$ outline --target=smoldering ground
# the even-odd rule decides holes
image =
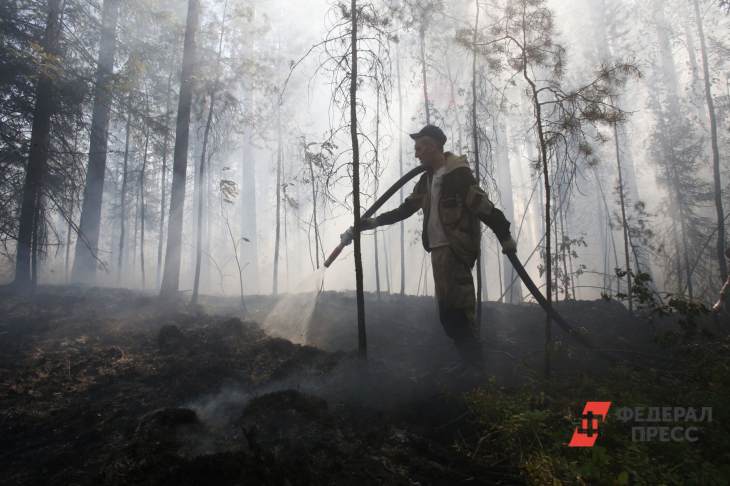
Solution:
[[[277,302],[269,297],[252,297],[246,300],[250,315],[242,319],[237,298],[206,297],[198,307],[160,307],[155,298],[138,292],[114,289],[45,288],[40,289],[33,302],[9,295],[0,302],[0,424],[2,435],[0,455],[8,484],[197,484],[239,484],[242,477],[256,477],[261,484],[283,484],[284,479],[299,478],[291,484],[328,484],[335,478],[350,478],[353,485],[381,481],[393,485],[416,477],[427,483],[439,478],[452,484],[469,477],[501,479],[511,484],[520,479],[514,471],[484,468],[452,448],[454,441],[479,442],[462,394],[485,383],[453,369],[459,358],[439,324],[433,298],[367,295],[368,327],[368,361],[358,359],[353,293],[321,292],[313,308],[307,346],[265,334],[259,325]],[[527,382],[540,371],[544,315],[535,304],[505,305],[486,304],[482,332],[487,360],[486,369],[498,384],[507,387]],[[599,301],[566,303],[558,309],[607,347],[631,342],[650,352],[652,331],[631,321],[620,304]],[[565,378],[581,372],[599,373],[608,366],[565,339],[554,361],[554,375]]]

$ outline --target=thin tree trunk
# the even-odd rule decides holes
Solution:
[[[540,158],[543,178],[545,207],[545,243],[546,299],[549,305],[552,301],[552,268],[551,241],[550,237],[551,227],[551,192],[547,154],[547,149],[542,124],[541,105],[539,101],[535,83],[530,79],[527,73],[527,54],[523,51],[523,76],[530,86],[538,136],[540,153]],[[546,376],[550,376],[551,332],[551,319],[547,315],[545,330],[545,354],[544,371]]]
[[[706,43],[701,15],[698,0],[694,0],[694,7],[698,32],[700,40],[702,63],[703,67],[706,101],[710,125],[713,165],[713,171],[714,191],[717,222],[717,255],[720,272],[721,281],[726,281],[728,273],[727,264],[724,256],[725,250],[725,237],[724,210],[722,200],[722,190],[720,168],[720,159],[718,141],[717,122],[711,88],[711,80],[708,61]]]
[[[570,279],[570,275],[568,271],[568,256],[567,237],[564,222],[566,216],[565,214],[568,208],[562,209],[563,205],[561,204],[561,209],[558,214],[560,226],[561,243],[559,247],[560,248],[563,270],[563,283],[564,299],[565,301],[569,300],[570,294],[570,289],[569,285]],[[556,240],[557,238],[557,230],[556,232]],[[560,191],[564,190],[562,187]]]
[[[39,236],[42,212],[42,192],[39,190],[36,194],[36,201],[35,205],[36,209],[33,222],[33,232],[31,248],[31,280],[32,288],[31,295],[33,295],[38,285],[38,277],[39,247],[40,245]]]
[[[497,258],[498,279],[499,285],[499,294],[500,296],[498,300],[500,303],[504,302],[503,297],[504,293],[503,284],[503,278],[502,263],[500,258]]]
[[[227,1],[223,8],[223,13],[222,17],[215,71],[216,77],[210,95],[209,106],[203,140],[199,169],[199,182],[200,186],[198,191],[197,212],[196,250],[195,261],[195,269],[191,304],[197,304],[199,295],[200,278],[202,259],[202,238],[204,211],[207,193],[206,172],[207,152],[210,132],[212,124],[219,81],[220,76],[219,72],[222,52],[222,45],[225,29],[225,18],[227,5]]]
[[[172,61],[168,78],[166,96],[162,158],[161,181],[160,218],[157,254],[156,285],[159,286],[162,272],[163,246],[164,236],[164,228],[167,196],[166,191],[167,187],[166,180],[169,133],[170,96],[172,79],[174,70]]]
[[[374,197],[377,201],[378,192],[379,154],[379,136],[380,114],[380,85],[378,84],[376,91],[376,117],[375,162],[375,176],[374,184],[375,186]],[[374,255],[375,271],[376,293],[378,300],[381,298],[380,271],[378,245],[378,234],[377,227],[374,231]]]
[[[574,271],[573,258],[570,251],[567,252],[568,262],[568,267],[570,279],[570,286],[573,300],[576,300],[576,281],[577,277]],[[568,224],[568,219],[564,212],[563,214],[563,220],[561,223],[565,230],[565,234],[570,234],[570,230]]]
[[[477,119],[477,84],[476,80],[477,72],[477,51],[476,47],[478,26],[480,9],[479,1],[475,0],[476,11],[474,24],[472,54],[472,105],[471,109],[472,123],[472,138],[476,180],[478,185],[481,185],[478,130]],[[480,229],[478,238],[479,242],[479,250],[477,254],[476,265],[477,286],[476,287],[476,327],[480,330],[482,317],[482,274],[481,229]]]
[[[391,271],[390,266],[391,260],[389,254],[389,239],[387,231],[386,233],[383,233],[383,252],[385,261],[386,281],[386,291],[389,296],[391,293]]]
[[[193,289],[191,299],[191,304],[198,304],[200,278],[202,259],[202,242],[203,224],[205,201],[205,190],[206,154],[208,141],[214,108],[215,92],[212,92],[210,99],[210,103],[203,140],[202,151],[198,171],[199,188],[197,194],[197,217],[196,240],[195,267],[194,274]]]
[[[319,255],[319,232],[317,216],[317,195],[316,182],[313,167],[312,158],[306,156],[306,146],[305,149],[305,158],[308,163],[308,167],[309,169],[313,203],[312,208],[312,217],[314,229],[315,249],[315,256],[316,268],[319,268],[320,264]],[[309,250],[311,253],[311,245]]]
[[[98,247],[101,213],[107,158],[109,121],[112,102],[113,76],[113,69],[116,46],[116,30],[121,0],[104,0],[102,12],[102,27],[95,86],[94,101],[90,133],[89,159],[79,226],[79,233],[84,236],[77,239],[72,277],[72,282],[94,284],[96,276],[96,260],[98,256]]]
[[[224,216],[225,226],[234,251],[234,257],[236,262],[239,279],[240,300],[243,312],[247,313],[244,297],[243,268],[239,257],[238,250],[242,240],[236,241],[233,235],[227,213],[224,213],[222,199],[221,201],[221,209]]]
[[[560,251],[560,247],[558,239],[559,233],[558,229],[559,203],[558,205],[559,197],[559,186],[557,195],[553,190],[553,205],[554,211],[552,217],[553,226],[552,230],[554,238],[554,247],[555,251],[554,258],[554,271],[553,269],[554,282],[555,300],[559,301],[560,284],[559,281],[559,268],[561,260],[559,252]],[[556,178],[557,168],[552,177]]]
[[[403,99],[401,81],[400,56],[400,40],[396,45],[396,60],[397,78],[398,100],[398,152],[399,172],[401,178],[403,174]],[[405,292],[405,231],[404,222],[402,219],[399,224],[400,236],[400,295],[403,296]],[[404,192],[402,187],[399,191],[400,205],[404,200]]]
[[[43,189],[50,145],[50,136],[51,116],[55,110],[53,81],[47,70],[41,68],[36,89],[36,97],[31,134],[29,159],[24,181],[17,242],[15,274],[13,285],[20,292],[32,291],[34,279],[31,272],[34,238],[37,233],[35,226],[38,222],[39,202]],[[46,53],[56,56],[61,35],[61,19],[63,8],[61,0],[49,0],[47,22],[43,40],[43,48]]]
[[[351,0],[351,62],[350,85],[350,131],[352,147],[353,165],[353,199],[354,227],[354,252],[356,287],[358,334],[358,348],[359,356],[363,359],[367,359],[367,342],[363,285],[363,275],[360,230],[360,190],[359,167],[359,147],[357,125],[357,89],[358,69],[357,30],[358,16],[356,0]]]
[[[180,94],[178,104],[171,198],[164,273],[160,291],[161,297],[171,297],[177,294],[179,286],[183,217],[189,136],[189,129],[196,56],[196,44],[195,39],[198,23],[200,5],[198,0],[189,0],[184,44]]]
[[[425,40],[425,26],[421,26],[419,30],[419,38],[420,56],[422,76],[423,91],[424,101],[424,105],[426,120],[426,124],[430,124],[430,113],[426,69]]]
[[[287,191],[287,184],[284,182],[282,184],[282,209],[283,245],[285,279],[285,293],[289,293],[290,275],[288,237],[288,203],[289,197]],[[284,150],[288,147],[282,146],[282,181],[286,181],[287,179],[287,168],[285,167],[287,158],[287,152]]]
[[[606,249],[604,261],[604,275],[608,276],[609,274],[607,268],[610,257],[608,250],[611,249],[614,257],[614,268],[619,267],[618,256],[618,252],[609,217],[604,220],[605,226],[603,233],[608,241],[606,245]],[[594,167],[594,176],[595,174],[598,190],[598,195],[600,196],[599,203],[602,203],[603,212],[607,215],[609,214],[609,207],[605,192],[598,173]],[[620,292],[618,277],[616,280],[617,286],[616,293]],[[611,287],[610,278],[607,288],[609,291]],[[600,206],[597,210],[601,211]]]
[[[169,214],[164,272],[160,292],[161,297],[172,297],[178,293],[181,259],[181,246],[186,183],[190,117],[196,58],[196,44],[195,39],[198,23],[200,5],[198,0],[189,0],[184,44],[176,126],[176,134],[173,161],[173,173]]]
[[[145,218],[146,214],[145,197],[145,178],[148,155],[148,147],[150,135],[149,133],[150,129],[148,124],[145,133],[145,140],[142,166],[139,179],[140,223],[140,259],[141,281],[143,290],[146,286],[144,242],[145,244]],[[149,112],[148,105],[146,102],[146,114],[149,118]]]
[[[273,263],[273,287],[272,292],[274,296],[278,295],[278,273],[280,242],[280,225],[281,203],[281,175],[282,165],[281,128],[280,119],[281,103],[277,103],[277,144],[276,187],[276,205],[275,228],[274,260]]]
[[[130,286],[134,281],[134,277],[136,264],[138,227],[139,222],[140,210],[140,193],[138,188],[134,192],[135,196],[134,207],[134,217],[133,230],[134,232],[131,241],[131,264],[129,268],[131,275],[128,276],[133,278],[129,279],[128,278]]]
[[[508,143],[509,138],[508,133],[508,128],[505,122],[499,121],[496,128],[498,133],[495,149],[497,153],[497,167],[498,179],[502,196],[502,209],[508,221],[514,221],[515,216],[514,207],[514,200]],[[507,255],[501,255],[501,264],[504,269],[502,277],[502,287],[510,289],[506,297],[508,303],[517,303],[522,302],[522,288],[520,280],[511,264]]]
[[[122,185],[120,195],[120,235],[118,247],[117,283],[120,283],[122,274],[124,250],[126,231],[126,199],[128,172],[128,166],[129,148],[131,129],[131,122],[132,96],[130,92],[127,98],[127,116],[125,132],[125,146],[123,162]]]
[[[241,161],[240,220],[240,237],[245,239],[241,245],[241,258],[244,267],[248,264],[247,279],[249,292],[256,293],[260,291],[258,280],[259,275],[258,270],[257,211],[255,160],[252,145],[252,134],[248,131],[244,137]],[[251,113],[255,112],[253,106],[255,100],[254,93],[247,94],[248,104],[245,109]]]
[[[69,214],[69,220],[67,223],[66,248],[65,249],[65,273],[64,271],[65,279],[65,283],[68,284],[70,280],[70,254],[71,236],[72,230],[71,219],[73,215],[72,210]]]
[[[662,110],[656,114],[659,121],[657,133],[669,133],[663,122],[667,115],[671,117],[679,116],[681,112],[679,102],[679,84],[676,67],[672,50],[672,42],[669,34],[671,30],[664,14],[664,2],[655,0],[653,7],[657,14],[656,28],[663,75],[666,81],[668,110],[665,114]],[[671,160],[664,165],[669,188],[670,204],[670,213],[679,216],[679,231],[675,220],[672,225],[672,230],[676,255],[677,292],[682,293],[684,287],[682,283],[683,273],[689,277],[691,272],[687,269],[682,270],[682,262],[686,257],[685,222],[685,212],[681,195],[679,180],[679,176]],[[673,151],[673,141],[664,137],[662,143],[666,145],[666,149],[669,154]],[[687,285],[688,292],[692,296],[692,281],[688,278]]]
[[[619,142],[617,124],[613,124],[618,177],[618,181],[619,199],[621,212],[624,246],[625,266],[627,274],[627,294],[629,311],[633,311],[632,292],[632,281],[630,261],[628,224],[626,214],[626,209],[621,161],[620,146]]]

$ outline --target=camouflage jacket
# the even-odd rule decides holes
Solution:
[[[438,205],[440,219],[450,246],[458,258],[469,266],[473,265],[479,253],[480,243],[480,220],[493,230],[500,242],[510,238],[509,223],[500,210],[495,208],[486,195],[480,188],[467,163],[465,156],[458,156],[446,151],[446,163]],[[422,243],[426,251],[430,251],[427,227],[431,204],[431,191],[432,171],[426,171],[422,175],[411,193],[398,208],[379,215],[376,219],[378,225],[387,225],[406,219],[420,209],[423,211]]]

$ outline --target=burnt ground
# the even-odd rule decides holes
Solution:
[[[475,461],[469,453],[482,439],[462,395],[489,379],[512,387],[540,374],[545,317],[535,305],[485,304],[483,332],[489,378],[459,369],[457,356],[438,323],[432,298],[367,295],[369,358],[366,365],[357,358],[353,294],[326,292],[320,296],[309,333],[310,347],[266,335],[258,325],[274,303],[267,297],[248,298],[249,315],[241,316],[234,299],[208,297],[194,310],[183,304],[160,304],[154,296],[128,290],[43,287],[32,300],[4,294],[0,301],[0,460],[1,484],[94,485],[141,484],[272,484],[520,484],[523,480],[518,468],[506,462]],[[632,317],[615,301],[561,303],[557,309],[584,327],[595,343],[624,355],[651,356],[659,352],[650,327]],[[596,374],[607,370],[608,364],[569,342],[557,328],[558,350],[553,364],[554,376],[568,380],[577,368]]]

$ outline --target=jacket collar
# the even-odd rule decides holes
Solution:
[[[444,175],[458,168],[464,167],[468,167],[466,156],[462,155],[456,155],[450,152],[446,152],[444,153],[446,160]]]

